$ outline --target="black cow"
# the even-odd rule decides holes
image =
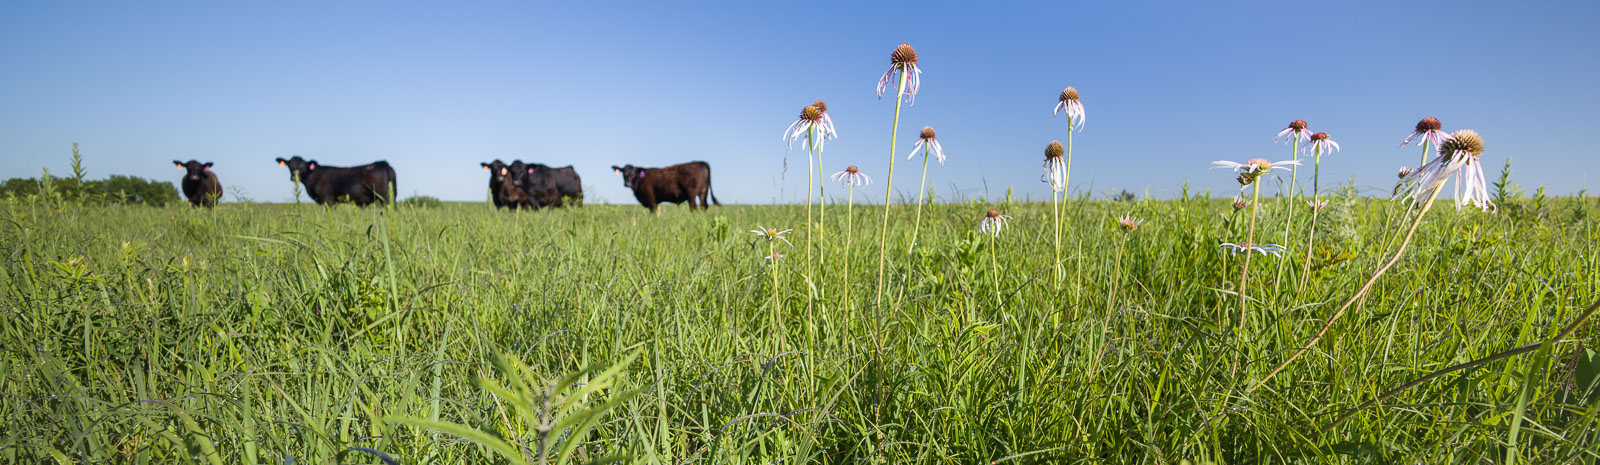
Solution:
[[[201,163],[196,160],[185,162],[174,160],[173,163],[178,167],[186,170],[186,174],[181,182],[182,191],[192,205],[209,207],[214,206],[216,202],[222,195],[222,188],[216,175],[211,170],[212,162]]]
[[[510,167],[511,175],[519,177],[515,182],[524,189],[536,207],[562,207],[569,198],[576,204],[581,204],[582,198],[581,178],[572,166],[554,168],[538,163],[526,164],[517,159]]]
[[[393,192],[398,192],[395,170],[385,161],[377,161],[369,164],[350,167],[325,166],[314,160],[304,160],[298,155],[287,160],[280,158],[275,159],[280,165],[289,168],[292,181],[297,176],[314,202],[332,206],[344,197],[362,207],[374,202],[387,203],[392,201]]]
[[[502,208],[507,207],[505,192],[502,190],[502,186],[508,172],[508,165],[498,159],[491,162],[480,163],[484,170],[490,172],[490,177],[488,185],[492,201],[497,208]]]
[[[630,164],[622,167],[612,166],[613,170],[622,175],[625,187],[631,188],[638,202],[653,212],[657,212],[659,203],[677,203],[687,201],[691,210],[696,208],[695,200],[698,198],[700,208],[708,208],[707,198],[720,207],[720,203],[711,192],[709,163],[701,161],[694,161],[662,168],[641,168]]]

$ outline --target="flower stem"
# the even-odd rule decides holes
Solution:
[[[912,230],[913,235],[907,249],[908,255],[916,245],[918,234],[920,227],[920,219],[923,206],[923,197],[926,192],[926,175],[928,164],[929,144],[924,144],[923,153],[923,159],[921,181],[919,185],[919,191],[914,226]]]
[[[1295,211],[1294,205],[1298,197],[1297,184],[1299,163],[1291,166],[1291,184],[1288,199],[1290,205],[1284,225],[1281,244],[1289,244],[1290,235]],[[1283,270],[1287,260],[1279,260],[1273,283],[1274,292],[1279,292]],[[1300,139],[1298,131],[1293,133],[1292,154],[1292,159],[1298,162]]]
[[[1246,256],[1241,267],[1241,276],[1239,282],[1238,291],[1240,298],[1239,313],[1236,323],[1235,331],[1236,335],[1236,347],[1233,366],[1230,370],[1230,378],[1237,369],[1239,351],[1242,346],[1242,334],[1247,305],[1247,283],[1249,267],[1253,253],[1256,220],[1259,207],[1260,179],[1259,178],[1252,182],[1253,192],[1251,206],[1251,211],[1246,241],[1244,252]]]
[[[1066,159],[1062,183],[1061,199],[1063,203],[1066,201],[1069,190],[1071,165],[1073,149],[1074,118],[1070,114],[1066,117],[1068,125],[1068,133],[1065,158]],[[1079,236],[1077,246],[1079,254],[1075,255],[1075,277],[1081,274],[1081,270],[1077,268],[1080,264],[1076,257],[1081,256],[1082,237]],[[1059,246],[1057,246],[1057,256],[1056,258],[1058,270],[1060,270]],[[1059,236],[1059,228],[1060,214],[1057,217],[1057,233]],[[1077,283],[1076,277],[1073,284]],[[1074,295],[1076,298],[1077,294],[1075,291]]]
[[[816,128],[814,123],[807,132],[808,177],[807,198],[806,241],[805,252],[806,266],[805,273],[812,274],[814,269],[812,260],[814,228],[812,209],[813,204],[812,189],[815,184],[815,166]],[[807,293],[809,307],[810,293]]]
[[[846,234],[846,243],[845,245],[843,281],[842,286],[843,296],[847,311],[853,310],[854,306],[849,293],[851,280],[850,275],[850,269],[852,261],[853,219],[853,202],[854,198],[853,194],[854,182],[848,183],[847,196],[847,209],[846,216],[847,222],[845,234]]]
[[[1308,238],[1306,244],[1306,253],[1301,274],[1297,288],[1297,293],[1303,292],[1308,281],[1317,219],[1320,209],[1312,206],[1313,214],[1308,229]],[[1320,198],[1319,182],[1320,178],[1320,163],[1321,147],[1317,147],[1314,151],[1313,202],[1318,202]],[[1296,205],[1291,207],[1298,208]]]
[[[907,74],[909,70],[902,68],[897,88],[895,108],[891,131],[891,146],[888,173],[885,179],[885,198],[883,222],[880,232],[880,247],[878,263],[877,295],[875,299],[875,310],[878,314],[878,328],[881,333],[882,317],[881,301],[884,295],[884,285],[887,243],[887,230],[891,209],[892,186],[894,163],[897,156],[897,146],[898,124],[903,100],[903,95],[907,82]],[[881,339],[878,343],[881,351]]]
[[[1002,294],[999,282],[1000,273],[999,275],[996,256],[998,252],[995,245],[995,241],[998,229],[995,234],[990,234],[989,254],[991,259],[991,273],[994,286],[994,295],[996,303],[996,311],[999,311],[1003,305],[1001,298]]]

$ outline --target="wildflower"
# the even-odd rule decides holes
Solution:
[[[939,163],[943,165],[946,158],[941,146],[937,140],[935,131],[929,126],[925,126],[921,131],[919,140],[915,143],[913,151],[908,156],[908,160],[912,159],[926,147],[928,152],[932,154]]]
[[[793,246],[784,235],[792,232],[792,229],[787,229],[780,231],[775,229],[767,228],[758,225],[758,229],[751,230],[752,233],[765,237],[769,240],[781,240],[792,248]]]
[[[1059,141],[1053,141],[1047,145],[1045,151],[1044,176],[1045,182],[1049,183],[1055,192],[1061,192],[1066,186],[1066,168],[1064,156],[1065,151],[1062,145]]]
[[[1320,152],[1325,154],[1340,150],[1339,144],[1331,140],[1327,134],[1322,132],[1318,132],[1310,136],[1311,143],[1308,147],[1308,150],[1320,150]]]
[[[1326,201],[1307,201],[1307,205],[1315,211],[1321,211],[1326,207],[1327,203]]]
[[[1132,217],[1131,215],[1125,214],[1117,219],[1121,230],[1125,232],[1130,232],[1138,228],[1144,221],[1144,220]]]
[[[1070,129],[1075,129],[1081,132],[1084,125],[1085,115],[1084,106],[1079,99],[1079,93],[1074,87],[1068,86],[1060,93],[1058,102],[1052,114],[1054,115],[1058,114],[1064,110],[1069,120],[1074,127]]]
[[[1232,203],[1232,206],[1235,211],[1244,210],[1242,209],[1248,208],[1249,204],[1248,202],[1239,198],[1235,198]]]
[[[1397,173],[1397,177],[1402,178],[1402,179],[1408,176],[1412,171],[1406,167],[1402,165],[1399,169]]]
[[[783,258],[785,256],[781,253],[777,252],[771,252],[768,256],[764,257],[764,260],[774,260]]]
[[[1277,244],[1259,244],[1247,241],[1238,244],[1232,243],[1221,243],[1220,248],[1224,250],[1230,250],[1234,256],[1241,252],[1247,253],[1252,251],[1265,254],[1277,256],[1288,252],[1288,250],[1282,246]]]
[[[1298,140],[1302,142],[1309,140],[1310,136],[1308,129],[1308,124],[1303,120],[1294,120],[1283,130],[1278,133],[1273,141],[1291,141]]]
[[[1001,215],[997,209],[990,209],[980,222],[979,229],[980,233],[990,234],[992,236],[998,236],[1001,231],[1007,226],[1011,216]]]
[[[804,107],[797,120],[786,129],[782,138],[792,148],[794,142],[803,140],[809,143],[815,143],[818,151],[822,150],[825,141],[836,138],[837,134],[830,119],[823,109],[814,104]],[[808,135],[815,128],[816,133],[814,142]],[[808,145],[803,145],[802,149],[809,149]],[[821,105],[821,99],[816,102]]]
[[[1288,160],[1272,162],[1262,158],[1255,158],[1242,163],[1227,161],[1214,161],[1212,169],[1225,168],[1231,169],[1241,174],[1237,179],[1241,185],[1248,185],[1264,174],[1275,168],[1301,164],[1296,160]]]
[[[850,186],[857,186],[870,184],[870,177],[859,171],[857,166],[851,165],[844,170],[834,173],[831,177],[837,181]]]
[[[897,95],[897,99],[909,95],[914,105],[914,99],[920,85],[920,70],[917,66],[918,59],[916,51],[907,43],[901,43],[891,54],[891,66],[883,75],[877,85],[877,94],[880,99],[887,89],[891,81],[896,78],[896,72],[900,72],[900,79],[905,79],[906,85],[902,95]]]
[[[1441,146],[1444,140],[1451,136],[1442,130],[1442,124],[1440,120],[1434,117],[1426,117],[1419,121],[1415,126],[1414,131],[1399,145],[1402,147],[1409,144],[1420,136],[1422,138],[1417,141],[1418,145],[1430,143],[1435,147]]]
[[[1438,156],[1402,179],[1397,186],[1396,196],[1402,196],[1416,204],[1426,202],[1425,196],[1429,196],[1452,175],[1456,177],[1456,201],[1458,209],[1469,204],[1486,211],[1494,210],[1495,206],[1489,197],[1486,180],[1479,159],[1485,148],[1484,142],[1480,134],[1472,130],[1460,130],[1449,135],[1439,147]]]

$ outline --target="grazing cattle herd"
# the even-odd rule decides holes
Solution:
[[[555,167],[516,160],[508,164],[498,159],[479,164],[490,174],[488,188],[491,200],[495,207],[515,210],[582,205],[583,197],[581,178],[573,166]],[[288,159],[276,158],[278,165],[289,169],[291,181],[301,184],[314,202],[325,205],[348,202],[361,206],[391,203],[398,192],[395,169],[383,160],[352,167],[327,166],[297,155]],[[702,160],[659,168],[644,168],[629,164],[622,167],[612,166],[614,172],[622,175],[624,187],[629,188],[641,205],[656,214],[661,203],[688,203],[690,210],[721,204],[711,192],[709,164]],[[173,164],[187,171],[181,183],[184,196],[195,206],[213,207],[222,194],[222,188],[210,162],[201,163],[196,160],[185,162],[174,160]]]

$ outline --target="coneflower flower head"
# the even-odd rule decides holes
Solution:
[[[1249,204],[1246,200],[1236,198],[1232,203],[1232,206],[1235,211],[1243,210],[1249,206]]]
[[[1219,245],[1220,249],[1231,251],[1234,256],[1241,252],[1255,252],[1277,256],[1289,251],[1282,246],[1277,244],[1259,244],[1247,241],[1239,243],[1223,243]]]
[[[1284,129],[1278,133],[1274,140],[1275,142],[1281,140],[1287,142],[1298,140],[1302,142],[1309,140],[1310,134],[1308,130],[1308,123],[1303,120],[1294,120]]]
[[[1117,219],[1119,228],[1124,232],[1130,232],[1138,228],[1144,221],[1144,220],[1132,217],[1131,215],[1125,214]]]
[[[1397,177],[1404,178],[1410,174],[1411,170],[1404,166],[1399,168],[1397,173]]]
[[[822,150],[826,141],[838,137],[830,118],[825,111],[826,105],[821,100],[817,100],[815,104],[804,107],[797,120],[786,129],[782,138],[792,148],[795,141],[803,141],[808,144],[815,143],[818,151]],[[809,136],[812,129],[816,130],[814,142]],[[809,145],[802,145],[802,149],[809,149]]]
[[[834,173],[831,177],[835,180],[851,186],[857,186],[870,184],[871,180],[866,174],[860,172],[856,165],[850,165],[844,170]]]
[[[1468,205],[1473,205],[1487,212],[1495,208],[1487,193],[1487,183],[1479,160],[1486,147],[1480,134],[1472,130],[1460,130],[1448,135],[1439,146],[1438,156],[1404,177],[1397,186],[1396,195],[1402,195],[1415,204],[1426,202],[1424,198],[1453,175],[1457,178],[1456,197],[1457,208]]]
[[[1417,140],[1417,145],[1421,145],[1425,143],[1430,143],[1435,147],[1442,145],[1444,139],[1451,136],[1442,130],[1442,122],[1438,119],[1434,117],[1427,117],[1420,120],[1415,126],[1415,130],[1399,145],[1402,147],[1409,144],[1420,136],[1421,140]]]
[[[930,155],[934,156],[941,166],[945,161],[945,155],[940,144],[936,138],[936,133],[931,126],[926,126],[921,130],[919,139],[914,145],[913,151],[908,155],[907,160],[913,159],[926,148]]]
[[[1049,183],[1054,192],[1058,192],[1063,191],[1066,186],[1066,166],[1064,156],[1065,150],[1062,144],[1058,141],[1053,141],[1047,145],[1044,152],[1045,156],[1043,182]]]
[[[989,234],[996,237],[1004,228],[1008,226],[1008,222],[1012,217],[1003,215],[996,209],[989,209],[980,221],[979,229],[980,233]]]
[[[1228,168],[1241,174],[1237,179],[1242,185],[1249,185],[1262,175],[1267,173],[1276,168],[1301,164],[1296,160],[1288,160],[1273,162],[1263,158],[1255,158],[1242,163],[1227,161],[1214,161],[1211,169]]]
[[[880,99],[896,76],[896,72],[903,74],[906,80],[906,88],[905,93],[896,97],[910,96],[912,105],[914,105],[914,98],[920,86],[920,70],[917,66],[918,60],[917,51],[907,43],[901,43],[891,54],[891,66],[883,75],[877,85],[877,94]]]
[[[766,238],[770,241],[780,240],[792,247],[793,246],[784,235],[792,231],[792,229],[788,229],[780,231],[774,228],[768,228],[758,225],[759,228],[749,231],[753,233]]]
[[[1307,201],[1307,205],[1315,211],[1321,211],[1326,207],[1327,203],[1326,201]]]
[[[1058,103],[1055,107],[1052,114],[1055,115],[1065,110],[1067,117],[1071,120],[1073,127],[1068,130],[1076,129],[1080,132],[1084,126],[1085,114],[1084,106],[1081,102],[1079,93],[1073,86],[1068,86],[1059,95]]]
[[[1311,143],[1307,148],[1308,151],[1315,150],[1320,150],[1320,152],[1325,154],[1340,150],[1339,144],[1329,138],[1328,134],[1321,132],[1311,134],[1310,139]]]

